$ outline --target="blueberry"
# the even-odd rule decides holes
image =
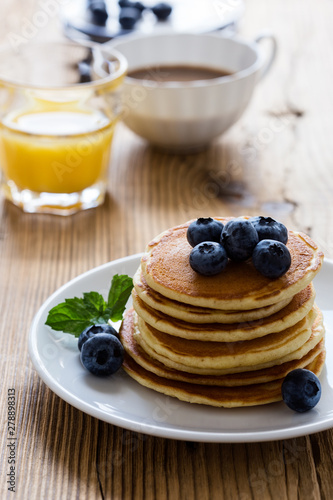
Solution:
[[[103,333],[99,333],[90,338],[83,344],[80,356],[81,361],[84,367],[94,375],[103,376],[107,376],[113,374],[121,367],[124,356],[124,350],[120,341],[116,336]]]
[[[229,258],[235,261],[244,261],[251,257],[253,251],[259,240],[258,234],[254,227],[248,220],[242,219],[234,219],[226,223],[222,232],[221,239],[221,243],[225,248]]]
[[[224,227],[222,223],[210,217],[206,218],[199,218],[191,223],[187,231],[187,239],[190,245],[193,247],[204,241],[211,241],[220,242],[220,239],[223,228]]]
[[[119,14],[119,22],[122,27],[122,28],[130,30],[134,28],[134,26],[141,16],[141,12],[137,9],[133,7],[124,7],[126,8],[122,8]]]
[[[283,382],[281,388],[283,401],[285,402],[288,407],[297,412],[301,413],[310,410],[319,402],[321,395],[321,384],[317,376],[312,372],[306,369],[295,369],[288,373]]]
[[[132,7],[138,9],[141,13],[146,8],[144,4],[143,3],[139,1],[125,0],[119,0],[118,3],[118,4],[121,8],[128,7]]]
[[[106,333],[104,334],[114,335],[118,335],[117,331],[111,326],[108,324],[95,324],[97,325],[90,326],[85,329],[80,335],[78,341],[78,347],[80,351],[81,351],[83,344],[90,338],[91,338],[97,334]]]
[[[152,7],[153,12],[158,19],[158,20],[163,21],[167,19],[171,13],[172,9],[171,5],[165,2],[161,2]]]
[[[135,1],[133,5],[133,7],[137,9],[141,12],[143,12],[143,9],[144,11],[146,7],[145,6],[142,2],[138,1]]]
[[[286,226],[270,217],[258,216],[248,219],[253,225],[258,232],[259,240],[268,239],[276,240],[286,244],[288,240],[288,231]]]
[[[92,21],[96,24],[104,27],[108,18],[108,14],[105,3],[104,1],[94,0],[90,0],[88,3],[88,7],[91,13]]]
[[[190,264],[193,270],[200,274],[207,276],[211,276],[217,274],[223,270],[227,266],[228,258],[226,252],[223,246],[216,242],[207,241],[200,243],[193,248],[190,254]]]
[[[253,266],[264,276],[272,279],[279,278],[287,272],[291,264],[291,255],[286,245],[279,241],[268,239],[259,241],[255,248],[252,255]]]

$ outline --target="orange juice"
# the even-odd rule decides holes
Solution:
[[[8,182],[12,182],[20,190],[27,190],[37,193],[69,193],[79,192],[105,179],[110,155],[110,148],[114,127],[114,123],[98,110],[82,110],[73,108],[68,110],[54,110],[48,110],[23,111],[10,114],[3,120],[0,131],[0,157],[2,169]]]

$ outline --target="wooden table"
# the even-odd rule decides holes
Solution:
[[[120,125],[115,138],[109,178],[109,194],[104,206],[66,218],[25,214],[11,204],[0,200],[0,221],[1,379],[1,498],[34,499],[143,499],[148,500],[207,499],[331,499],[333,495],[333,430],[289,440],[249,444],[211,444],[169,440],[131,432],[88,416],[61,400],[38,377],[29,359],[27,348],[29,327],[33,317],[45,299],[60,286],[81,273],[111,260],[143,251],[147,242],[160,231],[194,217],[208,215],[268,214],[285,222],[289,227],[309,233],[321,247],[328,258],[333,258],[333,102],[332,97],[333,61],[330,50],[333,42],[333,3],[326,0],[317,2],[248,0],[240,29],[242,35],[253,38],[265,28],[276,34],[279,46],[277,61],[266,79],[259,85],[249,108],[237,125],[204,152],[181,156],[157,151]],[[2,40],[10,33],[22,34],[23,27],[40,8],[37,0],[23,2],[8,0],[3,5]],[[7,412],[7,390],[16,389],[16,496],[7,490],[8,457]],[[55,16],[33,36],[46,38],[53,29],[59,30],[59,19]]]

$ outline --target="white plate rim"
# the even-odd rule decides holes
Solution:
[[[42,315],[47,310],[51,302],[66,289],[97,272],[122,265],[126,265],[136,260],[138,264],[143,253],[139,253],[108,262],[87,271],[72,279],[60,287],[46,299],[37,312],[34,317],[29,331],[28,350],[32,364],[42,380],[55,394],[71,405],[89,415],[114,425],[136,432],[140,432],[153,436],[180,440],[206,442],[225,443],[243,443],[271,441],[298,437],[326,430],[333,427],[333,406],[331,418],[302,425],[295,425],[288,428],[267,430],[254,432],[227,432],[203,430],[190,430],[174,426],[158,424],[151,424],[126,417],[121,414],[111,414],[98,408],[94,408],[88,403],[80,399],[60,385],[44,364],[38,349],[37,343],[39,332],[39,323]],[[323,266],[333,266],[333,260],[325,258]],[[258,408],[261,412],[265,405]],[[222,411],[229,411],[223,407]]]

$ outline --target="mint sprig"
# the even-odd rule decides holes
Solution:
[[[116,274],[113,277],[109,292],[107,301],[105,301],[102,295],[95,291],[83,293],[82,299],[77,297],[65,299],[65,301],[57,305],[50,310],[45,324],[54,330],[61,331],[74,335],[78,337],[84,329],[95,324],[101,324],[106,323],[110,320],[114,322],[121,320],[129,297],[133,287],[133,281],[129,276]]]

